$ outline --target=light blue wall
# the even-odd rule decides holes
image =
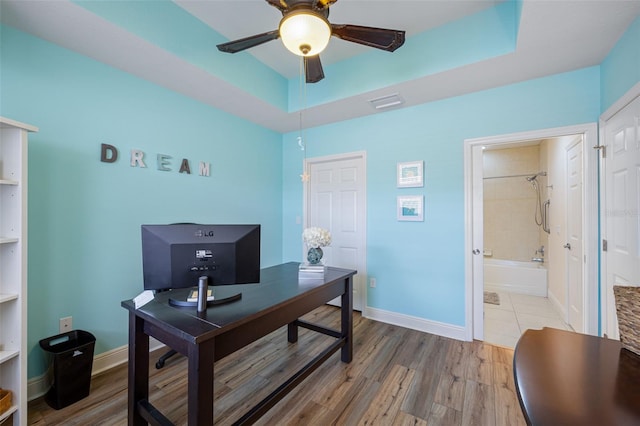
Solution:
[[[72,315],[74,328],[87,330],[97,335],[96,354],[119,347],[127,343],[127,313],[119,304],[142,291],[140,243],[140,225],[144,223],[166,223],[187,221],[205,223],[260,223],[262,229],[262,262],[264,266],[281,263],[282,174],[281,135],[270,131],[64,49],[4,26],[1,30],[0,115],[39,126],[40,132],[31,135],[29,151],[29,221],[28,322],[29,378],[42,374],[45,368],[38,340],[58,333],[58,318]],[[100,143],[112,144],[119,149],[120,157],[114,165],[100,162]],[[130,149],[143,150],[147,155],[147,169],[129,167]],[[174,156],[173,171],[159,171],[155,161],[157,153]],[[198,176],[198,161],[211,162],[211,177]],[[192,175],[178,174],[179,162],[183,158],[190,160]]]
[[[367,151],[367,273],[377,278],[377,288],[367,290],[369,307],[460,326],[465,324],[464,265],[464,232],[463,143],[465,139],[597,121],[599,114],[599,67],[594,67],[430,103],[418,106],[306,130],[307,156],[313,157],[358,151]],[[296,141],[298,132],[284,135],[284,225],[284,260],[300,259],[302,225],[296,224],[296,217],[302,217],[302,186],[300,179],[302,156]],[[397,189],[395,176],[397,162],[425,160],[425,188]],[[396,217],[396,199],[397,195],[425,195],[425,222],[397,222]]]
[[[637,18],[629,27],[611,51],[601,65],[602,83],[602,103],[601,107],[603,112],[632,87],[640,81],[640,18]]]

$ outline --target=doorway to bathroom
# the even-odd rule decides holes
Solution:
[[[467,331],[473,338],[513,348],[523,330],[546,326],[575,329],[582,332],[597,333],[597,311],[596,248],[586,240],[597,241],[597,157],[583,147],[596,145],[596,125],[584,125],[470,140],[465,141],[467,237]]]

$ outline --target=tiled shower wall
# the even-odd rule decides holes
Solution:
[[[483,154],[484,182],[484,243],[485,253],[491,253],[491,258],[521,261],[530,261],[532,257],[537,256],[536,251],[546,240],[545,234],[534,220],[537,201],[536,191],[523,175],[533,175],[541,171],[546,162],[541,159],[540,145],[521,147],[485,150]],[[540,175],[537,179],[540,186],[542,203],[546,198],[547,177]]]

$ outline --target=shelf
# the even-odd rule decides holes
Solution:
[[[38,132],[38,127],[24,123],[4,117],[0,117],[0,128],[17,129],[15,128],[23,129],[29,132]]]
[[[8,294],[0,293],[0,303],[3,303],[18,299],[18,294]]]
[[[27,158],[28,133],[38,131],[36,127],[5,118],[0,116],[0,203],[1,207],[0,212],[0,267],[2,268],[0,280],[0,386],[12,391],[12,406],[0,415],[0,426],[27,426],[27,325],[26,320],[27,300],[27,255],[26,251],[27,237]],[[6,421],[12,417],[11,423]]]
[[[0,415],[0,425],[5,419],[9,418],[9,416],[18,410],[18,406],[16,405],[12,405],[8,410],[1,414]]]
[[[3,350],[4,351],[0,351],[0,364],[1,364],[19,355],[19,351],[15,350],[11,351]]]

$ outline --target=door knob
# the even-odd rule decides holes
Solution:
[[[480,250],[476,248],[477,249],[473,249],[472,253],[475,255],[476,255],[480,254]]]
[[[563,247],[568,249],[571,250],[571,246],[570,243],[566,243]]]

